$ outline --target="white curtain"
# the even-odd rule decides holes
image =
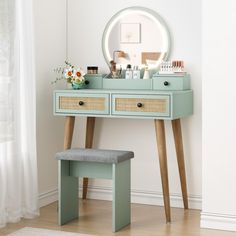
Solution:
[[[37,171],[36,146],[36,113],[35,101],[36,97],[35,90],[34,58],[33,45],[32,0],[0,0],[0,227],[5,226],[9,222],[18,222],[22,217],[31,218],[38,215],[38,194]]]

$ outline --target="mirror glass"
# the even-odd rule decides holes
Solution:
[[[149,68],[157,68],[162,60],[167,60],[170,53],[170,36],[169,31],[164,21],[156,12],[146,8],[138,7],[130,7],[122,10],[113,16],[106,26],[103,35],[102,43],[104,58],[109,66],[112,59],[118,66],[120,65],[124,70],[128,64],[135,66],[143,67],[147,64]]]

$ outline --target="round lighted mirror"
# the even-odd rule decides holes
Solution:
[[[168,59],[168,55],[170,54],[170,36],[168,28],[164,21],[155,11],[141,7],[131,7],[120,11],[110,19],[105,28],[102,41],[103,53],[108,66],[112,60],[123,68],[125,68],[127,64],[131,64],[133,66],[137,66],[142,67],[146,65],[150,68],[157,68],[161,61]]]

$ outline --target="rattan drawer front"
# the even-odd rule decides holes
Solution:
[[[144,99],[126,98],[117,98],[115,102],[115,106],[116,106],[115,110],[117,111],[121,111],[142,112],[165,112],[166,110],[166,100],[162,99]],[[140,106],[139,108],[138,104],[142,104]]]
[[[83,97],[63,97],[62,95],[59,99],[59,107],[60,109],[79,110],[95,110],[104,111],[105,109],[105,98],[101,98]]]
[[[73,114],[73,113],[78,114],[109,114],[109,94],[84,94],[72,95],[68,94],[64,93],[66,94],[57,94],[56,97],[56,112],[58,113]]]
[[[114,96],[113,97],[113,106],[112,113],[115,114],[125,115],[156,116],[168,116],[170,115],[169,108],[170,107],[169,102],[169,96],[156,96],[148,95],[140,97],[141,96],[132,96],[128,95],[124,96],[125,95],[118,96],[120,95],[116,95]]]

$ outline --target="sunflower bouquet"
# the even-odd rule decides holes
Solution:
[[[77,69],[70,63],[67,61],[65,61],[65,67],[59,67],[55,69],[54,68],[54,72],[60,75],[60,76],[57,77],[55,81],[52,82],[52,84],[56,83],[60,80],[66,79],[67,83],[71,84],[72,88],[77,89],[82,88],[86,83],[84,76],[85,74],[81,68],[77,68]]]

